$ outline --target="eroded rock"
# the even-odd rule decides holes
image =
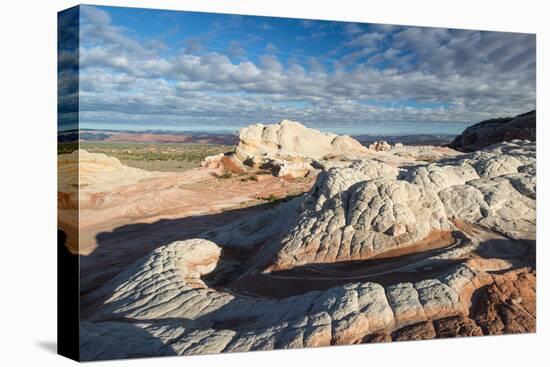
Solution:
[[[384,141],[377,141],[371,144],[370,144],[368,148],[375,151],[387,151],[391,149],[392,148],[390,144],[388,142]]]
[[[532,164],[535,156],[534,143],[502,143],[486,150],[415,167],[400,169],[375,160],[359,160],[347,167],[330,169],[320,173],[314,186],[304,198],[293,226],[280,236],[280,240],[273,241],[271,250],[264,249],[261,255],[264,261],[269,254],[275,255],[269,270],[287,269],[304,264],[333,262],[365,259],[392,251],[426,245],[424,240],[435,234],[455,229],[453,222],[459,220],[477,224],[512,238],[534,239],[536,221],[535,210],[536,177],[521,170]]]
[[[234,153],[226,158],[224,162],[227,168],[232,171],[243,172],[254,170],[267,170],[279,176],[298,177],[303,177],[313,170],[311,163],[315,160],[322,160],[327,157],[363,155],[369,151],[353,138],[329,133],[323,133],[314,129],[310,129],[297,122],[284,120],[279,123],[270,125],[256,124],[241,130],[239,136],[239,142]]]
[[[535,205],[536,185],[535,145],[529,142],[515,141],[492,146],[481,151],[415,164],[394,158],[388,151],[351,159],[342,164],[319,164],[313,169],[321,170],[310,191],[260,214],[245,218],[207,232],[196,238],[160,247],[132,265],[97,290],[86,295],[84,302],[93,305],[81,326],[83,358],[87,359],[172,354],[197,354],[430,338],[535,331],[535,276],[533,259],[536,219]],[[314,149],[310,157],[291,160],[281,158],[286,154],[296,155],[304,142],[286,139],[283,129],[303,129],[285,121],[277,127],[256,127],[245,134],[240,152],[255,152],[255,157],[271,159],[251,163],[274,164],[282,170],[286,164],[294,164],[305,169],[310,159],[324,160]],[[231,287],[244,279],[249,283],[265,281],[262,285],[301,281],[305,290],[291,294],[254,294],[254,287],[245,288]],[[232,281],[211,283],[207,279],[215,273],[232,275]],[[230,251],[241,252],[242,263],[237,266],[226,257]],[[134,336],[132,343],[123,345],[125,338]]]
[[[465,129],[463,133],[456,137],[449,145],[452,148],[460,151],[469,152],[481,149],[494,144],[512,141],[516,139],[523,140],[536,141],[536,110],[513,117],[492,119],[480,122]]]
[[[84,359],[173,354],[195,354],[358,343],[373,340],[388,340],[384,335],[392,335],[392,340],[407,340],[432,338],[438,335],[477,335],[478,331],[467,318],[469,311],[462,306],[469,303],[472,291],[465,283],[476,289],[482,289],[485,284],[497,287],[500,293],[493,302],[494,295],[489,295],[491,307],[510,309],[502,302],[522,303],[532,311],[533,278],[527,273],[521,272],[514,275],[491,276],[462,264],[451,268],[440,277],[412,283],[402,283],[386,287],[372,282],[351,283],[327,289],[279,299],[266,299],[244,296],[210,288],[202,278],[220,265],[221,248],[209,241],[197,239],[177,242],[160,248],[136,263],[89,297],[102,300],[93,314],[81,327]],[[489,312],[474,314],[475,320],[486,323],[486,333],[503,332]],[[127,337],[133,338],[136,343],[120,345]],[[516,310],[515,321],[526,316]],[[118,320],[125,319],[135,320],[131,325]],[[509,281],[513,282],[515,288],[505,288]]]

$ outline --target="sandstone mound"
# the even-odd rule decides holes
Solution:
[[[491,145],[516,139],[534,141],[536,141],[536,110],[513,117],[500,118],[483,121],[469,127],[452,141],[448,146],[454,149],[465,152],[470,152],[484,148]]]
[[[420,281],[406,282],[385,286],[372,282],[357,282],[280,299],[266,299],[240,295],[210,288],[201,277],[215,268],[220,259],[221,249],[211,242],[204,240],[188,240],[161,247],[132,266],[97,291],[94,296],[105,299],[97,312],[81,325],[82,356],[83,360],[178,354],[196,354],[320,346],[363,342],[382,337],[386,340],[422,339],[439,336],[480,335],[484,333],[470,317],[475,317],[488,325],[484,332],[489,333],[501,319],[489,310],[495,307],[501,307],[511,298],[526,295],[526,299],[516,298],[515,308],[507,307],[508,317],[513,319],[532,318],[534,313],[532,273],[524,269],[510,272],[505,275],[492,275],[465,264],[452,266],[440,276]],[[469,307],[473,294],[486,285],[508,293],[495,296],[493,291],[480,301],[483,305],[475,315],[470,315]],[[523,331],[532,331],[535,325],[528,323]],[[125,318],[133,319],[132,323],[117,321]]]
[[[304,198],[292,227],[284,232],[279,241],[273,241],[271,249],[265,249],[261,256],[263,261],[272,256],[276,257],[269,269],[283,269],[310,263],[321,263],[365,259],[391,252],[425,245],[430,238],[455,229],[453,221],[459,220],[477,224],[512,238],[535,239],[535,197],[536,191],[535,144],[517,141],[498,145],[486,150],[432,163],[427,165],[399,170],[386,164],[373,161],[358,161],[346,168],[335,168],[319,175],[316,184]]]
[[[123,165],[117,158],[108,156],[100,153],[90,153],[82,149],[78,149],[69,154],[63,154],[58,156],[58,169],[60,181],[58,191],[63,192],[70,192],[75,191],[75,185],[78,185],[78,189],[82,191],[107,191],[112,188],[117,186],[135,183],[142,179],[149,177],[152,173],[136,168],[134,168]],[[78,183],[73,182],[77,176]]]
[[[335,134],[325,133],[308,128],[297,122],[284,120],[277,124],[269,125],[258,124],[242,129],[239,136],[239,142],[234,153],[230,156],[224,158],[223,162],[228,170],[241,171],[264,169],[269,170],[280,176],[305,176],[312,168],[311,164],[313,160],[322,160],[327,157],[342,156],[355,156],[368,153],[367,149],[354,139],[348,136],[339,136]]]
[[[392,147],[388,142],[384,141],[375,141],[375,142],[369,145],[369,149],[376,151],[389,151]],[[402,146],[402,145],[403,144],[399,145]]]
[[[249,169],[300,162],[319,171],[314,185],[308,192],[257,214],[242,217],[227,225],[214,228],[191,239],[159,247],[83,297],[84,320],[81,324],[82,359],[120,358],[156,355],[213,353],[470,335],[488,335],[506,332],[531,332],[535,330],[536,147],[534,142],[516,140],[497,144],[473,153],[454,155],[431,162],[406,160],[389,151],[363,154],[365,148],[358,147],[354,159],[333,162],[323,159],[327,152],[301,146],[308,143],[284,133],[286,129],[306,129],[288,121],[272,127],[256,126],[242,132],[240,145],[233,156],[220,157],[227,170],[227,159],[238,167]],[[345,151],[332,145],[339,138],[323,133],[331,153]],[[293,131],[300,136],[309,132]]]

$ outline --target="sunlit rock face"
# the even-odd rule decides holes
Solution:
[[[489,335],[507,332],[531,332],[535,330],[535,279],[534,258],[536,181],[535,144],[527,141],[504,142],[475,152],[436,159],[432,163],[395,156],[405,148],[362,155],[363,146],[356,147],[359,154],[348,160],[330,160],[314,147],[303,147],[307,142],[288,138],[292,134],[306,134],[303,126],[284,121],[273,127],[254,126],[241,133],[241,145],[230,159],[257,157],[285,157],[284,162],[312,162],[318,172],[315,182],[309,191],[264,211],[245,216],[227,225],[214,228],[198,236],[159,247],[83,298],[87,306],[81,328],[82,359],[120,358],[157,355],[214,353],[472,335]],[[323,149],[337,149],[326,134]],[[256,163],[267,163],[258,158]]]
[[[143,179],[148,177],[152,174],[141,169],[125,166],[117,158],[98,153],[91,153],[83,149],[78,149],[69,154],[63,154],[58,156],[58,169],[60,172],[60,177],[78,177],[79,190],[88,191],[106,191],[122,184],[129,185]],[[72,189],[67,186],[71,183],[59,182],[59,191],[63,192],[67,192]]]
[[[308,174],[313,168],[311,164],[313,160],[321,160],[333,156],[354,156],[367,154],[368,150],[353,138],[329,133],[323,133],[314,129],[308,128],[297,122],[284,120],[279,123],[270,125],[256,124],[241,130],[239,136],[239,142],[234,153],[225,160],[229,169],[243,171],[263,169],[272,171],[275,175],[293,177],[302,177]]]
[[[200,275],[212,269],[219,260],[220,248],[211,242],[204,240],[189,240],[162,247],[129,268],[99,290],[95,296],[107,297],[94,316],[81,324],[82,359],[121,358],[156,355],[195,354],[321,346],[364,342],[386,335],[386,340],[399,340],[433,338],[439,336],[484,335],[476,322],[484,322],[486,333],[515,330],[519,332],[533,331],[535,273],[523,269],[513,270],[502,275],[493,275],[466,264],[458,264],[437,277],[414,282],[402,282],[385,287],[373,282],[354,282],[331,288],[279,299],[256,298],[210,288],[200,279]],[[469,313],[472,294],[487,285],[491,293],[481,292],[480,308],[476,309],[475,321]],[[501,302],[514,302],[506,310],[508,317],[493,311],[495,307],[503,307]],[[132,323],[120,322],[121,319],[133,319]],[[504,317],[510,318],[514,324],[509,324]]]
[[[375,161],[357,161],[347,168],[334,168],[320,174],[312,190],[305,196],[294,226],[273,246],[277,248],[275,260],[269,269],[283,269],[305,264],[366,259],[389,252],[426,244],[426,239],[442,232],[456,230],[453,221],[458,220],[479,225],[512,238],[533,240],[535,235],[535,206],[536,178],[534,174],[535,148],[534,143],[516,142],[497,145],[482,151],[436,162],[423,166],[398,170],[394,167]]]

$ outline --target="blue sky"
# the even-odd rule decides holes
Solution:
[[[307,125],[326,129],[350,127],[357,131],[376,131],[392,124],[406,133],[413,133],[421,126],[432,126],[429,131],[455,133],[458,127],[496,116],[513,115],[535,108],[535,35],[489,32],[261,17],[110,7],[80,6],[80,121],[83,128],[129,127],[185,129],[204,125],[210,129],[245,126],[256,122],[273,123],[285,118],[299,121]]]

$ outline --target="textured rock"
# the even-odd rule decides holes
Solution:
[[[479,290],[478,298],[475,305],[472,306],[472,317],[481,328],[485,334],[523,333],[536,331],[536,280],[534,272],[519,271],[521,272],[512,272],[496,279],[493,283]]]
[[[94,256],[83,257],[81,261],[81,286],[87,288],[89,279],[95,278],[108,279],[136,260],[161,244],[166,244],[230,222],[241,213],[229,210],[258,205],[258,198],[267,198],[271,195],[281,198],[308,190],[313,183],[313,177],[290,182],[281,178],[268,175],[260,175],[219,179],[221,167],[212,166],[175,172],[151,172],[126,166],[117,159],[100,154],[77,151],[70,154],[59,155],[58,224],[67,235],[66,245],[74,253],[88,255],[95,251]],[[82,156],[79,182],[78,156]],[[130,230],[134,233],[129,237],[126,230]],[[193,226],[184,224],[193,221]]]
[[[393,340],[398,341],[416,340],[427,339],[431,339],[436,336],[436,332],[431,322],[422,322],[407,326],[395,331],[393,338]]]
[[[204,276],[220,266],[221,248],[208,240],[197,239],[177,242],[160,248],[139,261],[88,297],[99,300],[94,312],[81,326],[83,359],[108,358],[171,354],[194,354],[344,344],[371,341],[384,341],[391,334],[393,340],[406,340],[461,335],[479,335],[479,331],[468,317],[470,300],[474,292],[486,292],[485,289],[496,289],[475,301],[483,305],[472,315],[487,333],[499,333],[511,330],[518,332],[532,329],[534,317],[534,276],[525,271],[492,276],[463,264],[452,266],[441,276],[412,283],[400,283],[384,287],[373,282],[351,283],[321,291],[315,291],[280,299],[265,299],[239,295],[211,288],[204,280]],[[514,323],[508,323],[504,328],[502,320],[513,316]],[[116,346],[130,336],[133,343]],[[132,325],[116,320],[133,319]]]
[[[374,153],[333,164],[325,163],[324,157],[290,160],[281,158],[281,152],[291,151],[293,140],[279,139],[277,132],[289,123],[277,128],[255,128],[246,141],[262,141],[259,148],[250,143],[242,148],[247,152],[269,146],[268,155],[279,155],[279,168],[300,162],[311,162],[320,171],[310,191],[260,214],[246,217],[200,234],[199,238],[176,242],[159,247],[127,268],[100,288],[85,295],[82,303],[88,305],[81,326],[81,350],[84,359],[180,354],[195,354],[287,348],[368,342],[535,331],[535,279],[534,260],[536,177],[535,144],[523,141],[505,142],[476,152],[413,164],[389,151]],[[290,292],[269,292],[270,287],[290,288],[297,287]],[[281,146],[265,144],[277,140]]]
[[[442,338],[462,336],[479,336],[483,335],[481,328],[477,325],[475,321],[465,316],[454,316],[434,321],[434,325],[438,337]]]
[[[78,176],[78,189],[81,191],[105,191],[122,184],[129,185],[135,183],[144,178],[150,177],[151,173],[140,169],[126,166],[121,163],[117,158],[108,156],[100,153],[90,153],[83,149],[79,149],[67,154],[62,154],[58,155],[58,169],[60,181],[58,184],[58,191],[63,192],[73,192],[75,183],[70,181]]]
[[[525,140],[536,141],[536,110],[513,117],[500,118],[483,121],[469,127],[461,134],[454,139],[449,145],[452,148],[460,151],[469,152],[481,149],[491,145],[516,139]]]
[[[224,153],[219,153],[219,154],[211,156],[205,157],[203,161],[201,163],[201,167],[204,168],[211,168],[216,169],[221,168],[223,164],[222,161],[224,157]]]
[[[307,128],[296,121],[284,120],[279,123],[270,125],[256,124],[241,130],[239,136],[239,142],[234,153],[224,161],[227,168],[234,171],[261,170],[268,170],[277,175],[293,177],[303,177],[312,170],[311,164],[312,160],[320,160],[328,156],[355,155],[367,154],[367,149],[354,139],[348,136],[340,136]]]
[[[121,357],[176,353],[190,354],[344,344],[360,342],[373,333],[390,333],[397,329],[395,340],[434,337],[434,328],[405,327],[447,316],[464,314],[460,297],[446,282],[453,278],[452,274],[463,272],[463,266],[452,269],[446,277],[414,283],[398,284],[387,289],[376,283],[351,283],[321,291],[313,291],[297,296],[273,300],[240,296],[210,288],[201,278],[218,266],[221,248],[209,241],[197,239],[177,242],[160,248],[136,263],[90,296],[101,301],[92,317],[82,324],[82,344],[84,358]],[[125,343],[124,338],[132,336],[134,343],[116,349],[117,343]],[[115,320],[134,319],[131,325]],[[475,272],[469,268],[469,274],[476,278]],[[152,342],[161,339],[163,345]]]
[[[368,148],[375,151],[387,151],[391,149],[392,148],[390,144],[388,142],[384,141],[377,141],[371,144],[370,144]]]
[[[320,173],[314,186],[304,199],[293,226],[276,241],[271,244],[274,248],[269,253],[277,255],[269,269],[283,269],[305,264],[365,259],[389,252],[424,245],[427,239],[437,233],[453,230],[453,221],[460,220],[477,224],[512,238],[534,239],[536,221],[535,202],[536,180],[533,169],[536,151],[534,143],[512,142],[497,145],[482,151],[442,160],[423,166],[409,168],[400,173],[397,168],[372,160],[357,161],[348,167],[331,169]],[[269,254],[265,249],[260,256],[265,259]]]

